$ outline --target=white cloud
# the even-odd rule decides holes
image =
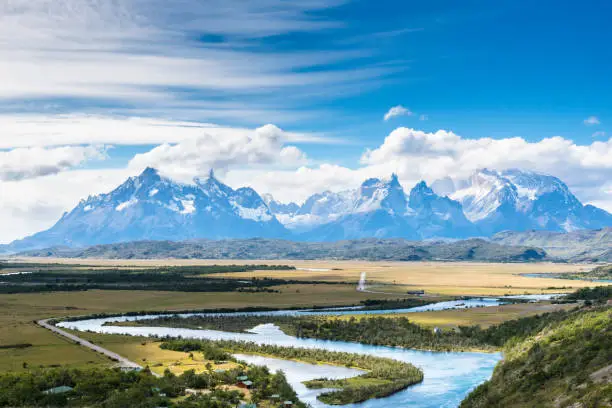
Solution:
[[[346,0],[289,2],[281,0],[214,0],[203,2],[199,0],[179,0],[169,3],[165,0],[116,0],[110,1],[88,0],[12,0],[0,3],[0,98],[13,104],[25,100],[105,100],[105,106],[174,110],[190,105],[190,114],[211,117],[229,116],[240,119],[245,110],[265,110],[268,114],[297,108],[282,100],[262,107],[262,96],[281,96],[291,92],[292,98],[310,98],[313,87],[329,91],[370,81],[377,82],[399,68],[377,65],[370,60],[371,52],[355,47],[342,50],[333,49],[278,53],[261,38],[300,32],[308,33],[340,27],[337,22],[312,13],[341,5]],[[247,108],[227,107],[223,97],[257,96]],[[351,61],[350,69],[340,69],[338,63]],[[218,108],[212,108],[210,100],[219,101]],[[100,111],[99,104],[92,104],[94,110]],[[193,98],[199,92],[203,97]]]
[[[594,138],[606,137],[606,132],[602,131],[597,131],[592,134],[593,139]]]
[[[15,239],[20,238],[51,227],[61,216],[63,212],[72,209],[79,201],[89,195],[107,192],[116,187],[132,174],[125,169],[101,169],[99,170],[75,170],[62,172],[53,175],[17,181],[0,181],[0,219],[2,223],[0,230],[0,243],[7,243]]]
[[[224,169],[220,176],[223,181],[234,187],[251,186],[261,193],[271,193],[281,201],[303,201],[311,194],[325,190],[339,191],[356,187],[367,177],[385,177],[394,172],[398,174],[404,187],[408,189],[421,179],[430,182],[444,177],[465,178],[475,170],[485,167],[501,170],[515,167],[551,174],[566,182],[579,199],[612,211],[612,139],[595,141],[585,146],[561,137],[546,138],[538,142],[531,142],[519,137],[503,139],[480,138],[468,139],[451,132],[442,130],[431,133],[405,128],[399,128],[390,133],[379,147],[363,152],[360,167],[350,168],[332,163],[315,164],[317,157],[311,158],[312,162],[305,164],[303,152],[292,145],[285,132],[271,125],[254,130],[241,130],[228,139],[207,129],[202,139],[190,137],[174,144],[157,147],[145,154],[136,156],[128,168],[116,170],[72,170],[53,175],[18,181],[0,181],[0,217],[7,226],[0,230],[0,241],[7,241],[48,227],[60,217],[62,212],[70,209],[89,194],[105,192],[117,186],[129,176],[137,174],[144,165],[155,165],[176,178],[187,180],[196,172],[203,173],[210,167]]]
[[[607,208],[612,208],[612,197],[604,191],[604,186],[612,181],[612,137],[606,141],[595,141],[589,145],[578,145],[572,141],[558,136],[544,139],[538,142],[529,142],[519,137],[500,139],[483,138],[477,139],[467,139],[450,132],[441,130],[434,133],[429,133],[407,128],[398,128],[392,132],[378,148],[366,151],[361,159],[362,165],[384,167],[389,171],[396,171],[402,179],[412,181],[422,179],[431,182],[449,175],[458,178],[468,177],[474,171],[483,167],[501,170],[511,168],[527,169],[551,174],[560,178],[570,186],[580,199],[587,201],[596,200],[609,202]]]
[[[397,105],[389,109],[385,115],[384,116],[384,120],[387,121],[395,117],[402,116],[409,116],[413,115],[413,112],[406,108],[401,105]]]
[[[61,146],[63,147],[46,148],[40,147],[18,148],[6,151],[0,151],[0,181],[15,181],[55,174],[73,168],[89,160],[95,159],[100,160],[106,158],[106,147],[102,146]]]
[[[600,120],[595,116],[591,116],[589,117],[583,121],[585,125],[589,126],[602,124],[601,123]]]
[[[428,115],[424,114],[422,114],[419,116],[419,120],[423,121],[427,121],[429,119]]]
[[[163,144],[146,153],[136,155],[129,163],[130,168],[141,170],[148,166],[159,169],[163,174],[189,182],[194,176],[205,174],[212,168],[224,172],[230,168],[241,167],[249,167],[265,165],[278,167],[287,166],[294,168],[306,163],[306,155],[296,147],[286,144],[290,139],[286,133],[274,125],[266,125],[251,131],[238,133],[230,137],[222,134],[205,132],[194,138],[188,139],[176,144]]]
[[[0,139],[0,149],[34,146],[49,146],[83,144],[139,145],[148,144],[176,143],[197,138],[205,133],[211,133],[221,138],[242,137],[251,133],[252,129],[220,126],[214,124],[189,121],[180,121],[140,117],[125,117],[79,114],[70,115],[0,115],[0,128],[2,132]],[[283,132],[284,137],[290,142],[305,142],[330,143],[336,141],[316,134]]]

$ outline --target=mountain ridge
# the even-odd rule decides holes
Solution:
[[[473,261],[496,262],[518,262],[541,261],[547,259],[546,252],[536,247],[502,245],[481,239],[471,239],[453,242],[437,241],[433,242],[413,241],[402,239],[381,239],[371,238],[330,242],[301,242],[275,239],[252,238],[248,239],[172,241],[140,241],[99,245],[86,248],[52,248],[22,252],[17,256],[36,257],[130,259],[162,259],[166,258],[187,259],[262,259],[270,260],[293,259],[367,260],[372,261]]]
[[[555,177],[516,169],[501,172],[485,169],[476,172],[467,180],[448,180],[430,185],[421,180],[407,194],[395,173],[388,178],[368,178],[356,189],[339,192],[324,191],[308,197],[303,204],[277,202],[271,195],[260,195],[250,187],[233,188],[221,182],[211,170],[207,178],[195,178],[192,184],[179,183],[161,176],[154,168],[146,168],[140,175],[129,178],[110,193],[87,197],[49,229],[1,247],[0,252],[13,252],[59,246],[79,247],[120,242],[148,240],[163,240],[180,241],[192,239],[279,238],[313,242],[368,238],[400,238],[414,240],[443,238],[458,239],[473,237],[487,237],[506,230],[526,231],[534,230],[566,231],[607,227],[612,226],[612,215],[603,210],[581,203],[561,180]],[[433,187],[445,185],[447,195],[437,194]]]

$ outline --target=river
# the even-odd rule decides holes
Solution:
[[[424,381],[386,398],[371,400],[358,404],[344,407],[376,408],[393,407],[436,408],[447,408],[456,407],[472,389],[489,378],[496,364],[501,358],[501,353],[445,352],[423,351],[382,346],[377,346],[348,342],[298,338],[284,334],[279,328],[271,324],[263,324],[252,329],[247,333],[234,333],[210,330],[200,330],[179,328],[112,326],[104,323],[150,319],[160,315],[148,315],[144,316],[121,316],[59,323],[58,326],[81,331],[91,331],[101,333],[146,336],[180,336],[184,338],[219,340],[251,341],[262,344],[322,349],[372,355],[410,362],[424,371]],[[310,403],[314,407],[327,407],[315,398],[322,390],[309,390],[301,385],[302,381],[314,378],[359,375],[357,370],[342,371],[340,367],[318,366],[263,357],[247,356],[239,356],[245,361],[265,365],[272,369],[282,368],[302,401]],[[234,313],[240,315],[302,315],[325,314],[329,315],[350,314],[381,314],[414,312],[426,310],[442,310],[446,309],[497,305],[503,303],[503,299],[482,298],[459,301],[444,302],[407,309],[385,310],[360,310],[356,308],[345,308],[326,310],[288,310],[261,312]],[[550,296],[535,296],[539,299],[545,299]],[[189,313],[182,316],[194,315],[198,313]]]

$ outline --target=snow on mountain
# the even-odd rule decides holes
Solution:
[[[532,229],[559,231],[567,231],[586,228],[600,228],[608,226],[612,223],[612,215],[604,211],[589,205],[585,206],[573,195],[565,183],[553,176],[515,169],[498,172],[485,169],[476,172],[467,180],[460,180],[456,183],[462,187],[452,192],[449,197],[460,202],[468,219],[476,224],[486,236],[504,230],[522,231]]]
[[[71,212],[67,213],[50,229],[16,242],[12,246],[24,248],[37,248],[61,245],[80,246],[136,240],[180,240],[196,238],[283,237],[288,233],[271,212],[261,197],[252,188],[240,188],[235,190],[216,179],[212,171],[208,179],[197,179],[193,185],[181,184],[160,176],[156,170],[147,167],[140,176],[130,178],[110,193],[94,196],[80,202]]]
[[[372,178],[364,181],[358,189],[345,191],[340,193],[326,192],[309,197],[296,214],[296,217],[307,217],[314,227],[300,236],[307,240],[318,240],[327,241],[343,239],[353,239],[367,237],[398,237],[414,239],[418,237],[411,222],[409,210],[405,193],[396,175],[394,174],[388,179]]]
[[[478,235],[478,229],[466,218],[460,203],[447,197],[437,195],[424,181],[420,181],[410,192],[409,199],[409,206],[412,211],[418,233],[422,238],[443,237],[450,237],[455,238],[473,236]]]
[[[16,251],[63,245],[82,246],[138,240],[180,240],[202,238],[289,238],[312,241],[326,241],[372,237],[418,239],[442,237],[459,238],[474,236],[488,236],[504,230],[522,231],[531,230],[569,231],[577,229],[594,229],[612,226],[612,214],[595,207],[582,204],[562,181],[555,177],[521,170],[479,170],[466,180],[444,179],[429,186],[424,182],[417,183],[407,196],[396,175],[386,179],[372,178],[364,181],[359,188],[340,192],[326,191],[312,195],[302,205],[278,203],[271,195],[261,196],[252,188],[244,187],[235,190],[218,180],[212,171],[207,178],[196,179],[193,184],[181,184],[159,175],[155,169],[147,168],[139,176],[131,177],[110,193],[87,197],[49,229],[8,245],[3,251]],[[438,194],[443,189],[447,194]]]

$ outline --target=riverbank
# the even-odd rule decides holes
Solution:
[[[336,390],[324,392],[318,396],[319,401],[332,405],[343,405],[362,402],[370,399],[387,397],[410,386],[423,381],[423,372],[412,364],[391,359],[352,353],[330,351],[318,349],[310,349],[259,344],[251,342],[186,340],[168,340],[161,344],[160,348],[186,352],[203,351],[205,355],[215,349],[233,354],[238,353],[259,355],[312,364],[329,364],[353,368],[366,371],[364,374],[346,379],[325,379],[311,380],[305,384],[310,388],[335,388]]]

